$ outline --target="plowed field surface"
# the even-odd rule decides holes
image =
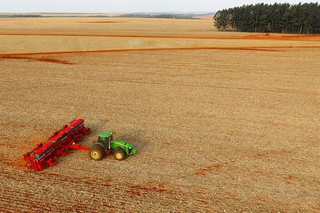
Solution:
[[[218,32],[212,26],[212,20],[180,20],[76,18],[0,19],[0,212],[251,212],[320,212],[320,40],[318,36],[272,35]],[[138,153],[119,162],[109,156],[98,162],[90,160],[87,151],[71,151],[65,156],[58,159],[57,165],[40,172],[25,169],[21,156],[50,137],[52,133],[76,118],[84,118],[86,125],[93,131],[80,143],[88,147],[101,129],[115,131],[115,139],[131,142]]]

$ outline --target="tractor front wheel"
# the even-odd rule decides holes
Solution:
[[[92,146],[89,153],[91,159],[96,160],[98,161],[102,159],[105,154],[105,150],[103,146],[96,144]]]
[[[125,153],[122,149],[118,149],[114,151],[114,155],[113,153],[115,159],[121,161],[125,159]]]

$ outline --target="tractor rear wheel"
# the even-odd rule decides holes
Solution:
[[[115,159],[120,161],[124,160],[125,156],[125,152],[121,149],[117,149],[113,152],[115,153],[113,154]]]
[[[89,153],[91,159],[96,160],[98,161],[102,159],[105,154],[105,150],[104,147],[98,144],[96,144],[92,146]]]

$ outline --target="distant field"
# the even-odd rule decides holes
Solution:
[[[122,13],[0,13],[0,16],[19,16],[34,15],[44,17],[97,17],[101,16],[106,17],[113,17],[122,15]]]
[[[320,36],[307,37],[271,35],[273,36],[243,34],[245,33],[233,33],[219,32],[215,31],[212,25],[212,20],[176,20],[160,19],[156,20],[150,19],[106,18],[41,18],[29,19],[0,19],[0,41],[2,46],[6,48],[0,48],[0,54],[29,53],[66,52],[121,50],[144,49],[181,49],[185,48],[190,49],[227,49],[238,48],[242,49],[251,48],[284,48],[319,47]]]
[[[320,36],[271,35],[242,33],[220,32],[213,28],[212,20],[130,19],[125,18],[17,18],[13,19],[0,19],[0,127],[0,206],[4,212],[46,212],[50,211],[67,212],[204,212],[320,212],[320,207],[320,59]],[[87,125],[93,132],[81,144],[89,146],[100,130],[112,130],[116,132],[115,138],[131,142],[137,150],[137,154],[119,163],[109,156],[98,163],[91,160],[85,151],[72,151],[64,157],[60,157],[57,165],[41,172],[30,171],[24,168],[21,156],[40,142],[45,142],[50,134],[75,118],[84,118]]]

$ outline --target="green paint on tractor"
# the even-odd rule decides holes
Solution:
[[[113,140],[113,132],[111,131],[102,131],[98,133],[98,141],[94,141],[91,145],[90,150],[90,157],[95,160],[101,160],[105,154],[113,154],[116,160],[122,160],[127,156],[128,156],[136,154],[136,150],[134,149],[133,148],[132,144],[122,141],[117,140]]]
[[[101,131],[98,133],[98,137],[105,138],[107,138],[113,135],[113,132],[111,131]]]

